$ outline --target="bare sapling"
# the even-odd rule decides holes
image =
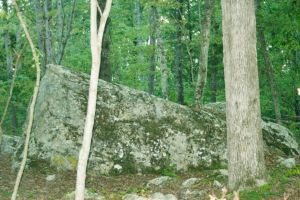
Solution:
[[[40,83],[40,65],[39,58],[34,45],[31,37],[27,28],[27,26],[22,16],[18,6],[15,0],[12,0],[12,3],[15,8],[17,16],[22,27],[25,33],[27,39],[30,45],[32,53],[36,68],[36,81],[30,106],[29,108],[28,119],[28,123],[26,128],[25,137],[25,141],[24,146],[23,155],[19,170],[17,176],[11,200],[15,200],[16,199],[18,190],[23,173],[26,164],[28,152],[29,143],[31,130],[32,127],[34,110],[38,92]]]

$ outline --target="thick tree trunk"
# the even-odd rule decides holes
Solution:
[[[233,1],[222,0],[222,18],[224,54],[225,82],[226,99],[227,109],[226,113],[227,125],[227,147],[229,175],[229,181],[228,186],[230,190],[234,190],[238,188],[255,184],[257,181],[265,178],[265,170],[263,146],[262,136],[260,106],[257,60],[256,47],[256,24],[254,0],[248,1],[231,0]]]
[[[279,99],[277,92],[276,83],[272,66],[271,61],[269,55],[267,51],[267,44],[265,38],[264,32],[262,28],[263,27],[258,27],[258,33],[259,41],[261,45],[261,49],[263,54],[264,62],[267,74],[268,80],[271,90],[272,97],[274,106],[276,120],[280,125],[281,121],[281,115]]]
[[[150,63],[148,81],[148,93],[150,94],[154,94],[155,86],[155,73],[156,61],[155,56],[156,42],[157,18],[157,10],[155,6],[151,6],[150,9],[149,17],[150,31],[150,44],[151,48]]]
[[[81,150],[80,150],[77,168],[76,191],[76,200],[84,200],[85,188],[86,170],[88,158],[90,150],[91,143],[94,123],[96,108],[98,81],[99,74],[101,61],[101,57],[102,45],[103,37],[107,20],[108,18],[112,3],[112,0],[107,0],[104,11],[102,12],[100,21],[99,26],[99,30],[97,24],[97,12],[98,4],[97,0],[91,0],[90,6],[91,8],[90,23],[91,23],[90,27],[91,37],[90,44],[91,42],[92,64],[91,75],[90,80],[89,93],[87,111],[85,124],[83,137]]]
[[[175,55],[175,67],[174,65],[175,71],[176,87],[177,99],[177,103],[182,104],[184,104],[184,95],[183,76],[183,55],[182,32],[182,26],[183,4],[183,0],[177,0],[179,7],[177,8],[175,12],[176,20],[176,29],[177,27],[176,36]]]
[[[207,77],[208,59],[208,54],[210,39],[210,35],[211,19],[213,11],[214,1],[215,0],[205,0],[205,14],[204,19],[202,23],[202,41],[200,53],[199,64],[198,74],[195,92],[195,104],[198,109],[201,105],[205,86]]]

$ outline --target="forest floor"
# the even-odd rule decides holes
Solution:
[[[154,178],[161,176],[161,174],[155,174],[137,175],[133,174],[109,176],[97,176],[89,175],[87,178],[87,188],[91,191],[103,194],[109,200],[114,200],[121,199],[125,194],[134,192],[140,195],[146,195],[155,192],[161,192],[166,194],[170,193],[179,196],[181,184],[185,180],[193,177],[200,178],[201,182],[195,186],[200,191],[206,191],[207,196],[203,199],[209,199],[207,194],[220,194],[220,189],[216,188],[213,183],[216,180],[222,183],[228,181],[215,175],[215,170],[209,169],[205,170],[195,171],[187,173],[176,174],[172,183],[162,187],[154,188],[150,188],[146,186],[148,181]],[[44,164],[26,169],[19,190],[20,199],[29,200],[61,199],[74,190],[76,177],[76,172],[66,172],[58,171]],[[269,177],[269,181],[266,185],[249,190],[241,191],[241,200],[283,200],[284,194],[289,194],[289,200],[300,200],[300,172],[299,159],[297,160],[298,166],[292,169],[286,169],[275,164],[274,157],[269,155],[267,162]],[[10,199],[16,176],[16,172],[11,171],[11,158],[1,156],[0,165],[0,200]],[[56,179],[53,181],[46,181],[46,176],[56,174]]]

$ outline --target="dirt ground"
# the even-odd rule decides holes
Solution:
[[[179,197],[180,193],[180,187],[183,181],[189,178],[194,177],[201,178],[202,181],[196,185],[198,191],[199,190],[206,191],[207,194],[204,199],[209,199],[208,195],[213,193],[220,194],[220,189],[213,187],[213,181],[217,179],[213,174],[212,170],[203,170],[201,171],[196,171],[183,174],[177,174],[172,183],[160,188],[150,188],[146,186],[147,182],[152,179],[161,176],[160,174],[153,174],[139,175],[133,174],[127,175],[105,176],[88,175],[86,182],[86,188],[92,191],[105,195],[107,199],[115,200],[120,199],[126,194],[134,192],[145,196],[153,192],[160,192],[173,194]],[[19,199],[30,200],[62,199],[66,194],[74,191],[75,186],[76,172],[64,172],[55,170],[45,164],[43,164],[38,167],[26,168],[19,190]],[[289,200],[300,200],[300,174],[296,174],[288,177],[279,178],[267,186],[270,188],[259,188],[256,190],[242,192],[241,199],[249,200],[264,199],[276,200],[277,199],[283,199],[283,194],[285,193],[289,194]],[[10,199],[14,183],[16,176],[16,172],[11,171],[11,159],[0,155],[0,200]],[[46,181],[46,176],[56,174],[56,179],[53,181]],[[281,174],[280,170],[278,174],[274,173],[275,179]],[[270,168],[272,164],[270,161],[266,163]],[[218,180],[221,182],[226,180]]]

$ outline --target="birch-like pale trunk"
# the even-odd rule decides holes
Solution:
[[[197,80],[195,92],[195,105],[197,109],[199,109],[202,103],[203,95],[206,82],[207,78],[208,58],[208,53],[210,41],[210,35],[211,19],[213,11],[214,4],[214,0],[205,0],[205,14],[203,22],[201,28],[202,26],[202,42],[200,51],[199,66]]]
[[[15,0],[12,0],[12,4],[14,5],[16,12],[17,16],[24,31],[27,39],[30,45],[33,57],[36,67],[36,81],[34,89],[31,103],[29,108],[28,119],[28,123],[26,128],[26,132],[25,134],[26,136],[24,145],[23,156],[17,176],[15,184],[13,193],[11,199],[11,200],[15,200],[16,199],[19,186],[23,173],[26,163],[28,151],[30,136],[31,131],[33,122],[33,118],[34,110],[40,83],[40,67],[39,58],[34,45],[31,37],[27,28],[27,26],[19,10],[19,8]]]
[[[252,186],[265,179],[265,169],[264,152],[262,136],[259,89],[256,44],[256,24],[254,0],[245,1],[235,0],[222,0],[222,16],[224,64],[225,80],[226,102],[227,138],[227,151],[229,176],[228,185],[230,190],[236,190],[243,187]]]
[[[91,0],[90,6],[91,12],[90,21],[91,41],[92,65],[89,90],[88,105],[85,124],[82,145],[79,155],[77,170],[76,188],[75,197],[76,200],[84,200],[85,188],[86,171],[88,158],[91,144],[94,121],[96,108],[97,92],[99,72],[100,70],[101,58],[102,44],[103,36],[107,19],[108,18],[112,3],[112,0],[107,0],[104,11],[102,13],[98,30],[97,29],[97,16],[98,4],[97,0]]]

